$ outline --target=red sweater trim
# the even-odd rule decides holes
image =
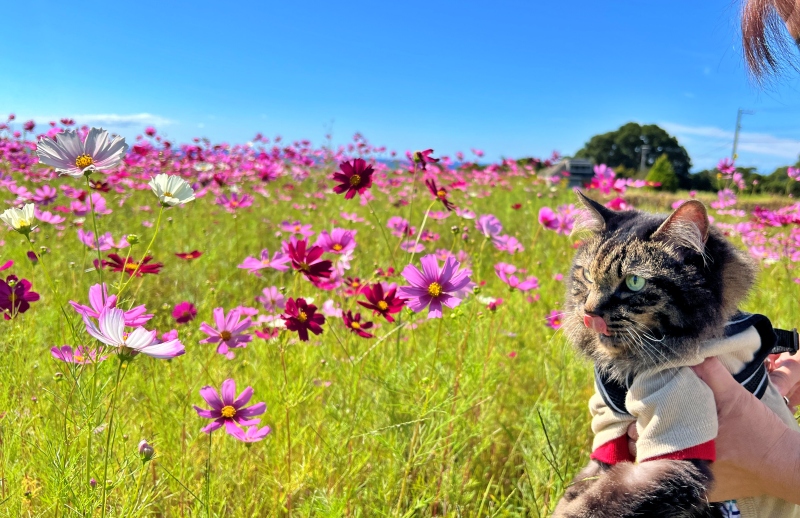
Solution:
[[[630,453],[628,446],[628,435],[623,435],[602,445],[593,451],[591,455],[591,459],[610,464],[615,464],[621,462],[633,462],[635,459]]]
[[[702,460],[715,461],[716,459],[715,441],[712,440],[705,443],[682,450],[658,456],[645,459],[641,461],[647,461],[667,459],[674,460]]]

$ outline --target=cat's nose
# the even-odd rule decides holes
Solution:
[[[598,333],[608,336],[610,336],[605,320],[601,316],[591,313],[587,312],[584,317],[584,325],[588,328],[593,330]]]

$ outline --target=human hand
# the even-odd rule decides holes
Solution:
[[[710,501],[721,501],[765,494],[770,494],[800,504],[800,496],[796,489],[800,482],[800,434],[788,427],[777,415],[734,380],[732,376],[716,358],[710,358],[692,369],[714,392],[718,416],[719,431],[715,442],[717,458],[712,465],[715,483],[709,495]],[[772,361],[770,376],[784,395],[791,394],[790,403],[797,404],[798,386],[800,379],[800,359],[781,355]],[[630,451],[635,455],[636,428],[634,423],[628,430]]]
[[[784,353],[779,355],[769,355],[767,362],[767,367],[770,374],[770,380],[776,387],[781,395],[787,398],[791,410],[796,413],[798,404],[800,406],[800,354],[793,356],[788,353]]]

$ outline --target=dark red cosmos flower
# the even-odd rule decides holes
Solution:
[[[40,297],[38,293],[31,291],[32,284],[26,279],[19,280],[15,275],[10,275],[4,280],[0,279],[0,310],[3,310],[5,320],[9,320],[19,314],[27,311],[30,307],[30,302],[38,301]]]
[[[306,303],[305,299],[301,298],[294,299],[290,298],[286,301],[285,312],[281,317],[285,322],[286,328],[291,331],[296,331],[301,341],[309,341],[308,330],[317,335],[323,332],[321,325],[325,323],[325,318],[322,314],[316,313],[317,309],[315,305]]]
[[[404,305],[405,300],[395,296],[396,290],[396,286],[384,293],[383,287],[381,283],[375,283],[368,287],[365,287],[362,292],[369,302],[358,301],[358,304],[384,316],[388,322],[394,322],[394,318],[390,314],[400,312]]]
[[[378,267],[375,272],[375,276],[389,278],[396,276],[396,272],[394,268],[390,266],[384,272],[383,268]]]
[[[437,187],[437,186],[434,180],[426,180],[425,183],[434,197],[443,203],[445,207],[448,211],[453,211],[456,206],[447,199],[447,190],[443,187]]]
[[[308,244],[305,239],[301,240],[292,239],[292,241],[286,244],[287,252],[291,259],[293,268],[301,272],[311,281],[319,280],[321,278],[330,278],[332,271],[332,262],[329,260],[319,260],[323,253],[322,247],[318,246],[313,246],[306,250]]]
[[[110,187],[108,182],[104,182],[100,180],[90,180],[90,187],[94,190],[107,193],[110,192]]]
[[[176,256],[180,258],[188,261],[193,260],[199,258],[202,254],[203,253],[197,250],[192,250],[194,251],[183,253],[175,253]]]
[[[413,155],[413,159],[415,164],[420,164],[420,170],[426,170],[426,163],[434,163],[439,162],[440,159],[429,156],[433,153],[433,149],[428,149],[423,151],[415,151]]]
[[[346,192],[345,199],[350,199],[354,197],[357,192],[361,196],[372,184],[372,175],[374,171],[373,167],[364,160],[360,158],[355,158],[352,163],[347,161],[340,164],[340,172],[335,173],[331,179],[341,183],[333,188],[335,193],[341,194]]]
[[[522,204],[520,203],[516,203],[511,206],[511,208],[515,210],[519,210],[522,206]]]
[[[164,265],[160,263],[149,264],[153,256],[147,256],[138,262],[129,257],[123,258],[116,253],[108,254],[109,261],[103,260],[103,266],[109,266],[113,272],[124,272],[133,277],[135,271],[135,276],[140,277],[144,274],[158,274]]]
[[[351,311],[347,311],[342,314],[342,318],[346,327],[352,332],[364,338],[372,338],[374,335],[364,330],[372,328],[374,324],[371,322],[361,322],[361,317],[360,313],[356,313],[354,317]]]

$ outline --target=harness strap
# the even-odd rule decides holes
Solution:
[[[751,327],[755,327],[761,338],[761,345],[751,361],[738,373],[733,378],[759,399],[763,397],[768,385],[768,373],[763,361],[771,354],[790,352],[793,356],[800,347],[800,341],[796,328],[791,331],[773,328],[768,318],[764,315],[739,312],[726,324],[724,336],[729,337],[742,332]],[[607,373],[601,371],[595,365],[595,381],[596,387],[607,406],[616,412],[625,415],[630,415],[625,406],[625,401],[628,390],[633,380],[631,375],[624,383],[610,378]]]

